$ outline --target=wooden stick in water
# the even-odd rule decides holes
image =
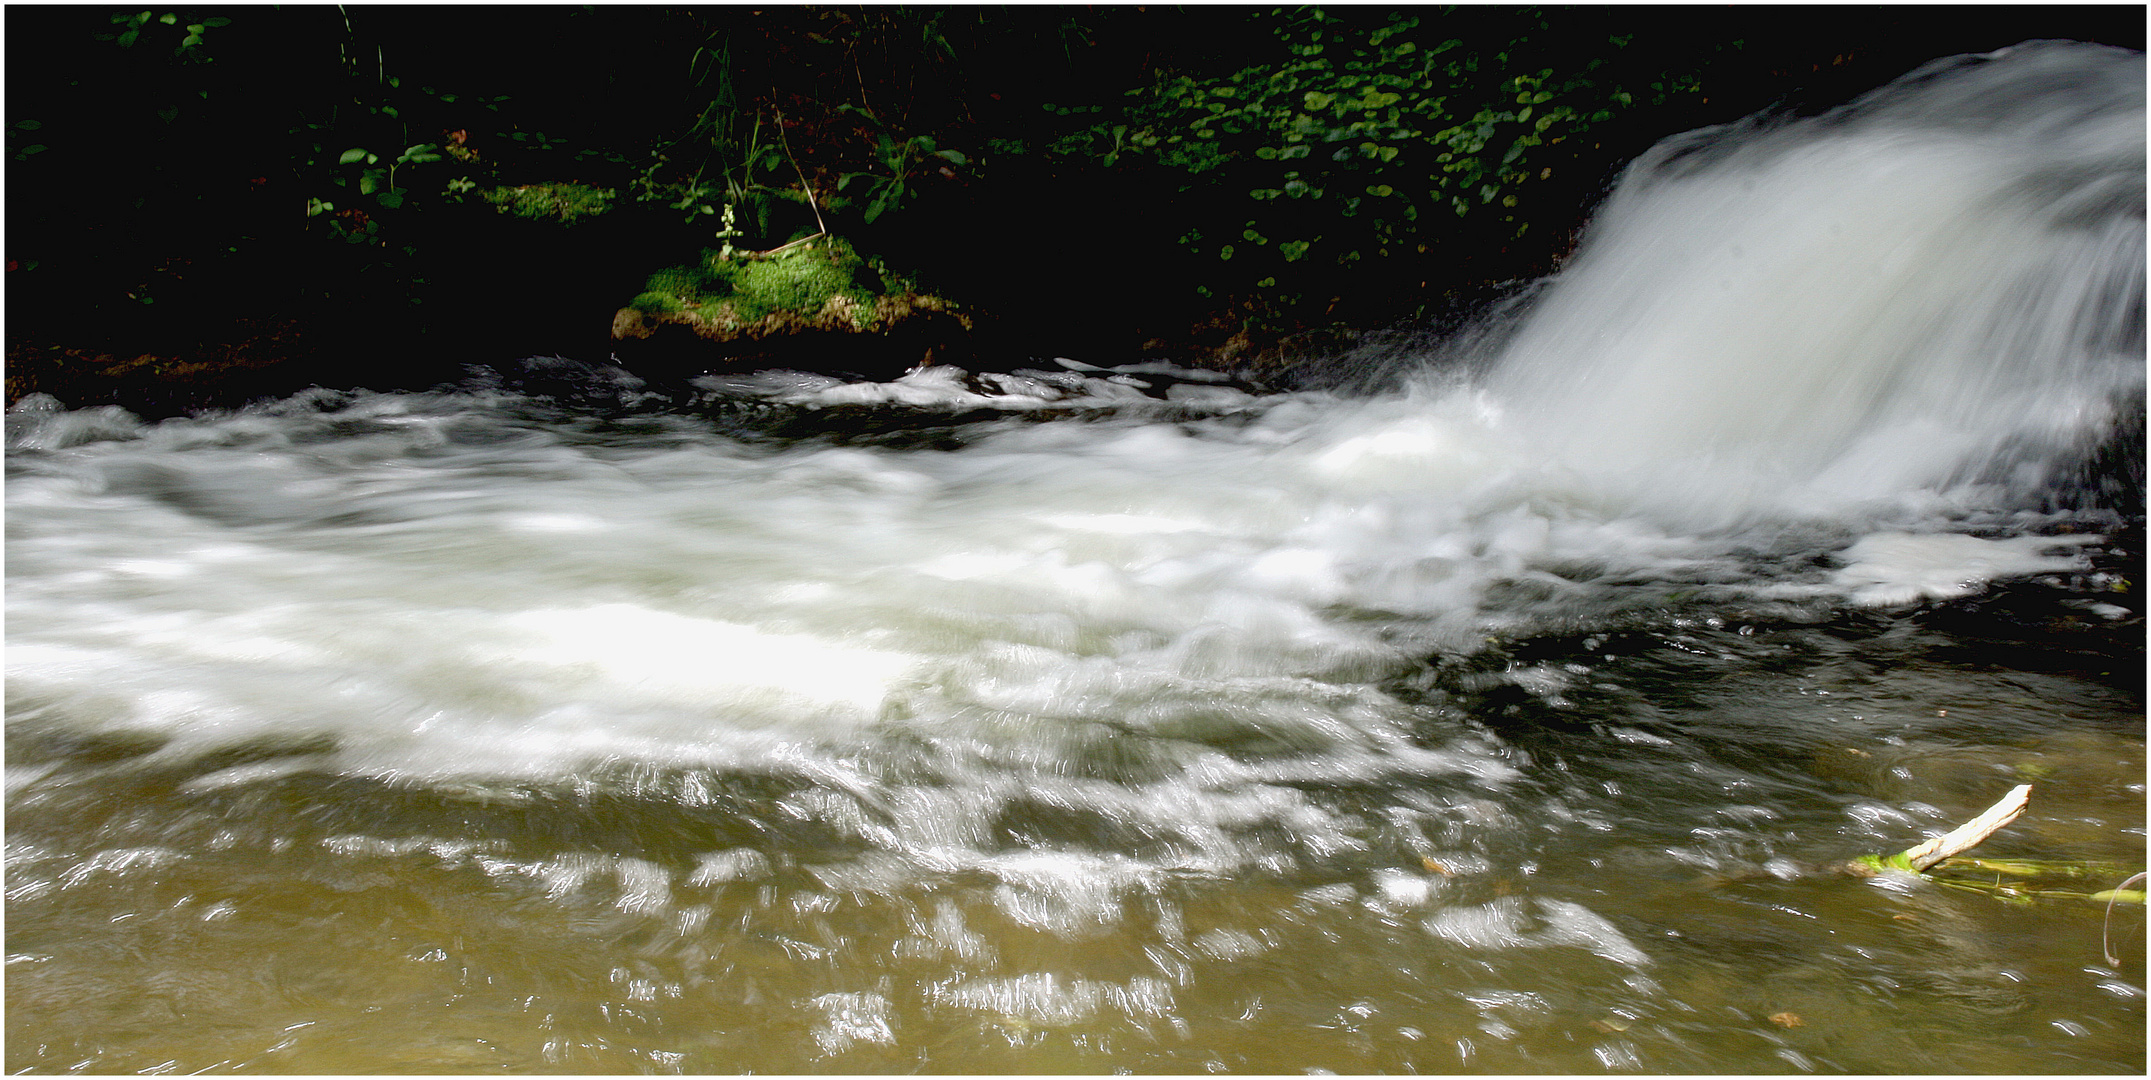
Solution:
[[[1886,858],[1864,857],[1850,866],[1855,873],[1870,874],[1886,869],[1919,872],[1976,846],[2016,819],[2026,807],[2032,786],[2027,784],[2014,788],[1976,817],[1945,834]]]
[[[1903,852],[1900,857],[1910,864],[1914,870],[1923,871],[1937,863],[1976,846],[2017,818],[2026,807],[2032,786],[2027,784],[2016,787],[1978,816],[1941,837],[1927,841]]]

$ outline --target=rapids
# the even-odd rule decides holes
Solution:
[[[1629,169],[1572,263],[1512,319],[1376,394],[1272,393],[1205,371],[1042,362],[1005,374],[927,368],[885,385],[783,373],[706,378],[691,399],[661,397],[609,365],[532,360],[562,396],[489,370],[427,393],[328,391],[162,423],[33,396],[7,414],[7,1067],[12,1071],[1569,1071],[2140,1072],[2145,1064],[2142,909],[2115,915],[2120,968],[2102,963],[2100,908],[1811,873],[1813,865],[1909,846],[2029,780],[2032,810],[1991,843],[1998,855],[2092,860],[2143,868],[2142,506],[2114,507],[2083,476],[2144,404],[2144,68],[2140,54],[2047,42],[1935,64],[1822,118],[1752,122],[1671,139]]]

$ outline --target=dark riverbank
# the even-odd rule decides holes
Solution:
[[[827,228],[964,311],[965,333],[883,343],[865,374],[901,371],[910,352],[1003,369],[1057,354],[1108,365],[1150,359],[1269,373],[1348,350],[1374,329],[1455,325],[1455,314],[1556,267],[1622,163],[1664,135],[1769,108],[1814,112],[1938,56],[2057,36],[2142,48],[2139,8],[1366,9],[1277,19],[1241,9],[789,10],[780,12],[542,9],[235,9],[222,15],[109,14],[103,8],[11,6],[7,399],[44,391],[76,406],[115,402],[152,416],[324,386],[425,387],[479,365],[544,354],[634,361],[612,334],[616,315],[655,269]],[[1336,190],[1247,203],[1276,154],[1238,134],[1233,114],[1174,143],[1176,86],[1226,94],[1242,75],[1308,86],[1283,106],[1328,99],[1327,59],[1376,79],[1440,69],[1416,57],[1443,50],[1517,79],[1570,79],[1542,117],[1506,106],[1559,146],[1511,147],[1537,171],[1489,181],[1526,197],[1518,212],[1383,216],[1398,199],[1357,196],[1357,165],[1311,162],[1307,176]],[[1383,143],[1329,142],[1380,167],[1413,160],[1413,88],[1399,84],[1400,105],[1344,114]],[[709,362],[812,366],[812,349]],[[1499,106],[1520,82],[1476,83],[1455,84]],[[555,188],[587,198],[582,206],[524,197]],[[1347,193],[1346,217],[1305,217]],[[1165,144],[1115,148],[1145,131]]]

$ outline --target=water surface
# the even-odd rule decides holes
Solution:
[[[1384,394],[1270,393],[1204,372],[1040,362],[1007,375],[928,369],[886,386],[780,374],[708,379],[695,395],[662,398],[602,365],[549,362],[552,397],[488,374],[428,393],[324,393],[159,424],[33,398],[8,414],[7,1068],[34,1072],[1382,1072],[2142,1072],[2143,914],[2076,900],[2024,900],[1830,868],[1939,833],[2026,781],[2032,808],[1981,853],[2109,864],[2101,889],[2144,866],[2142,520],[2100,498],[2083,465],[2142,397],[2142,57],[2056,46],[1945,66],[1824,121],[1698,136],[1638,163],[1575,263],[1485,357],[1440,356]]]

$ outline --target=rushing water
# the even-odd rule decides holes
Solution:
[[[1202,372],[1049,364],[1003,376],[931,368],[887,386],[778,374],[709,380],[695,401],[659,400],[605,367],[555,363],[550,397],[492,378],[423,394],[327,393],[162,424],[33,397],[8,414],[7,1068],[13,1071],[1259,1071],[2141,1072],[2145,1064],[2142,913],[1829,872],[1846,857],[1908,847],[2029,780],[2032,808],[1982,853],[2144,866],[2141,520],[2103,507],[2082,466],[2143,399],[2144,71],[2140,55],[2049,45],[1940,66],[1829,117],[1675,139],[1633,168],[1575,261],[1483,357],[1447,358],[1378,397],[1263,393]]]

